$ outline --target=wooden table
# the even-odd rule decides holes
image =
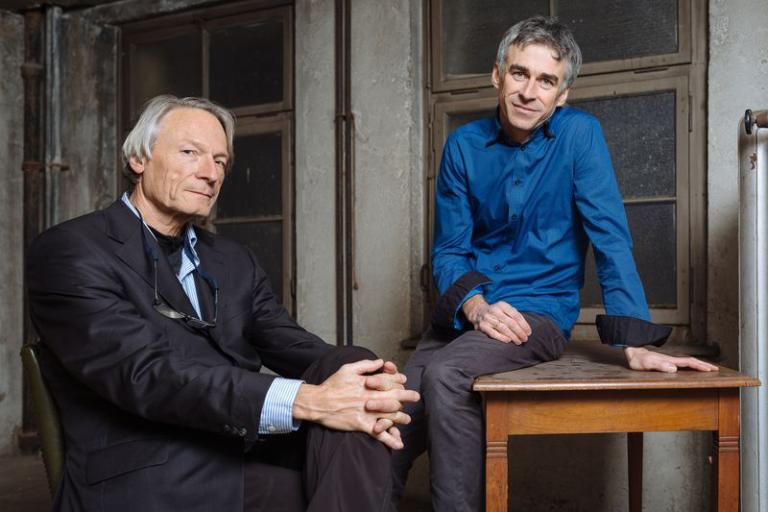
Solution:
[[[695,430],[712,431],[714,441],[712,498],[717,511],[739,511],[739,461],[740,415],[739,387],[760,385],[758,380],[723,367],[717,372],[698,372],[682,370],[675,374],[631,371],[627,367],[623,351],[594,342],[571,343],[560,360],[525,369],[479,377],[473,388],[483,394],[486,424],[486,510],[507,512],[508,508],[508,468],[507,445],[509,435],[607,433],[628,432],[629,498],[631,512],[641,512],[642,478],[642,433]]]

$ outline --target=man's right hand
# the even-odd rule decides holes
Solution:
[[[526,342],[532,331],[529,325],[521,313],[503,300],[490,305],[485,300],[482,295],[475,295],[463,303],[462,309],[467,319],[473,324],[474,328],[492,338],[505,343],[512,343],[519,345]]]
[[[414,402],[419,400],[419,394],[415,391],[403,389],[404,376],[391,369],[393,365],[386,366],[383,360],[364,360],[344,365],[320,385],[301,384],[293,406],[293,417],[299,420],[315,422],[332,429],[347,431],[359,431],[367,433],[392,449],[401,449],[403,445],[396,425],[410,423],[410,417],[400,410],[403,402]],[[374,381],[375,389],[369,384],[370,374],[384,367],[384,372],[377,375]],[[388,425],[385,430],[381,425]]]

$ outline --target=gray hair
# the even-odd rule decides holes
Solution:
[[[558,60],[566,59],[568,64],[565,81],[560,87],[561,91],[571,86],[578,75],[582,61],[581,51],[573,36],[572,32],[555,17],[533,16],[514,25],[506,31],[499,45],[496,60],[496,65],[501,78],[506,73],[505,64],[507,51],[511,45],[518,45],[524,47],[530,44],[543,44],[553,49],[558,54]]]
[[[221,124],[227,139],[227,150],[229,156],[227,160],[227,171],[231,168],[234,161],[233,141],[235,125],[235,119],[232,113],[226,109],[205,98],[190,97],[180,98],[170,95],[161,95],[153,98],[147,102],[136,124],[126,138],[122,147],[123,159],[123,173],[132,184],[137,184],[139,177],[130,166],[130,158],[149,159],[154,145],[158,137],[159,125],[166,114],[177,108],[192,108],[204,110],[216,117]]]

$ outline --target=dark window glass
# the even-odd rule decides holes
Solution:
[[[600,120],[613,162],[622,195],[626,198],[637,197],[674,196],[676,192],[675,154],[676,150],[675,125],[675,91],[663,91],[652,93],[575,101],[571,102],[573,106],[591,113]]]
[[[499,43],[505,32],[511,25],[537,14],[549,14],[549,0],[517,0],[513,2],[506,0],[444,0],[442,4],[443,12],[443,29],[442,38],[443,60],[443,71],[446,76],[453,75],[491,73],[494,64]]]
[[[272,289],[278,297],[282,297],[283,271],[282,246],[282,220],[277,222],[217,224],[217,233],[238,241],[246,245],[254,252],[260,265],[268,276]]]
[[[677,17],[678,9],[677,0],[558,0],[556,8],[557,14],[561,21],[570,27],[582,51],[584,62],[593,62],[642,57],[674,53],[678,51]]]
[[[210,35],[210,95],[212,99],[226,105],[230,108],[283,101],[283,63],[284,59],[283,36],[283,24],[281,20],[270,20],[247,25],[213,30]]]
[[[628,221],[634,244],[633,253],[640,276],[643,283],[648,303],[653,307],[675,307],[677,294],[676,277],[676,252],[675,207],[674,203],[626,204]],[[595,268],[594,258],[591,247],[586,260],[585,283],[581,296],[582,306],[593,306],[603,304]]]
[[[138,116],[144,103],[151,98],[160,94],[171,94],[181,97],[202,95],[202,71],[201,40],[199,32],[191,32],[177,37],[147,42],[138,42],[133,44],[130,77],[131,104],[134,116]]]
[[[456,112],[448,114],[448,122],[447,126],[448,130],[447,133],[448,135],[454,131],[459,127],[472,121],[488,117],[495,115],[496,108],[486,110],[466,112]]]
[[[240,136],[235,139],[235,161],[234,166],[226,178],[217,205],[217,218],[268,215],[282,215],[282,134],[278,132],[252,135]]]

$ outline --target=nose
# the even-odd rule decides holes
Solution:
[[[535,80],[529,78],[521,89],[520,92],[520,96],[526,99],[531,99],[535,98],[537,85]]]
[[[219,174],[216,163],[212,155],[207,155],[200,159],[200,163],[198,169],[197,175],[201,178],[212,183],[214,183],[219,180]]]

